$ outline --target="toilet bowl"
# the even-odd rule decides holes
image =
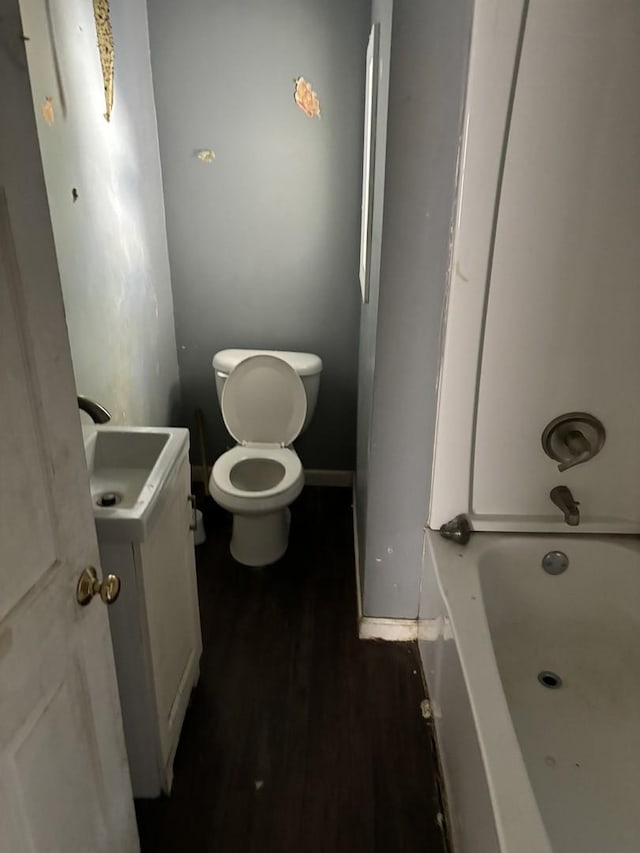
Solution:
[[[221,392],[221,410],[228,430],[238,443],[235,447],[221,455],[214,464],[209,483],[210,494],[218,504],[233,514],[233,529],[230,547],[232,555],[238,562],[251,566],[269,565],[279,559],[287,550],[290,521],[289,505],[300,493],[304,484],[302,464],[291,444],[300,433],[307,414],[307,395],[302,381],[294,369],[284,360],[274,355],[259,354],[244,358],[228,375]]]

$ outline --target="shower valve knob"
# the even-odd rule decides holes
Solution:
[[[559,416],[551,421],[544,429],[541,439],[544,452],[552,459],[558,462],[558,470],[562,472],[590,460],[599,453],[605,442],[605,430],[601,421],[589,413],[575,412]]]

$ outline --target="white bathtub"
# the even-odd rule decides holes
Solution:
[[[420,648],[431,697],[444,771],[455,853],[637,853],[640,849],[640,540],[631,536],[473,534],[467,547],[456,546],[430,531],[426,539],[420,630]],[[542,557],[553,549],[566,553],[570,567],[560,575],[548,575],[541,566]],[[542,686],[537,674],[547,670],[560,675],[563,684],[555,690]]]

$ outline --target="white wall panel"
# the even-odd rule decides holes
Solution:
[[[509,516],[516,527],[520,516],[545,526],[563,518],[548,496],[551,487],[565,482],[581,502],[582,521],[604,530],[627,529],[630,522],[640,524],[640,288],[640,241],[637,230],[640,223],[640,6],[633,0],[599,2],[534,0],[529,7],[507,146],[486,315],[476,427],[472,504],[476,528],[482,528],[482,516]],[[542,450],[540,436],[546,424],[557,415],[577,410],[599,416],[607,431],[606,445],[596,458],[562,474]]]

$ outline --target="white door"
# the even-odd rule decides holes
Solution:
[[[79,574],[86,565],[97,565],[98,556],[63,308],[18,14],[14,2],[0,0],[0,271],[0,853],[134,853],[138,844],[106,607],[98,596],[84,609],[77,604],[75,590]]]

